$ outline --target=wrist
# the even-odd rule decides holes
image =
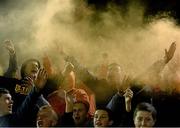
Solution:
[[[167,64],[170,60],[171,59],[167,59],[169,58],[165,56],[164,59],[164,63]]]
[[[126,104],[127,103],[131,103],[132,99],[133,98],[127,97],[125,99]]]

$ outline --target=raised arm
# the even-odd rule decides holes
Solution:
[[[122,81],[122,85],[120,86],[123,86],[125,88],[123,96],[124,96],[125,102],[125,107],[127,112],[130,112],[132,108],[131,101],[132,103],[133,93],[133,92],[130,87],[131,85],[131,80],[129,76],[125,76],[123,80]],[[119,93],[121,93],[120,91]]]
[[[90,89],[94,90],[94,85],[98,85],[96,84],[98,81],[98,80],[96,76],[95,76],[86,69],[88,68],[86,68],[79,63],[75,58],[71,56],[67,56],[65,59],[65,61],[70,63],[74,66],[73,70],[74,68],[73,72],[74,71],[78,79],[79,79],[87,85]]]
[[[161,72],[164,68],[167,63],[173,58],[176,48],[176,43],[174,42],[172,43],[171,44],[168,50],[166,49],[165,48],[165,53],[164,58],[157,61],[150,66],[147,70],[136,77],[136,81],[137,80],[148,82],[147,85],[150,81],[150,85],[151,83],[155,83],[160,82],[157,80],[160,80],[160,74]]]
[[[176,44],[174,41],[170,46],[168,50],[166,48],[165,50],[165,54],[164,59],[166,65],[173,57],[176,49]]]
[[[4,40],[4,45],[7,50],[9,53],[10,58],[9,59],[9,66],[7,70],[4,74],[5,77],[14,78],[16,77],[16,73],[18,68],[17,65],[17,61],[16,54],[13,42],[10,40],[6,40],[5,42]]]
[[[65,93],[65,101],[66,105],[65,112],[68,113],[73,112],[73,101],[74,103],[72,96],[67,93],[69,92],[64,91]]]
[[[65,63],[71,65],[67,67],[70,68],[71,68],[70,70],[73,70],[75,72],[76,78],[78,78],[80,80],[92,90],[96,89],[97,88],[93,85],[99,85],[95,83],[99,82],[98,81],[97,77],[96,77],[91,73],[86,69],[88,68],[86,68],[79,63],[75,57],[71,56],[70,56],[66,53],[64,51],[62,46],[60,47],[56,42],[55,46],[56,44],[56,50],[58,53],[59,54],[62,56],[67,63]],[[70,69],[67,70],[65,70],[69,72],[69,70]],[[66,72],[64,71],[63,71],[64,73]]]
[[[45,85],[47,80],[47,74],[45,70],[44,69],[40,69],[36,80],[35,81],[34,83],[33,80],[29,77],[26,78],[23,82],[29,86],[34,86],[32,90],[29,94],[25,99],[21,106],[17,109],[15,116],[16,120],[18,120],[17,124],[18,123],[23,120],[23,118],[29,117],[27,116],[32,114],[34,113],[30,113],[33,107],[35,106],[39,96],[41,95],[41,92]]]

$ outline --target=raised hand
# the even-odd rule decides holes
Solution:
[[[29,86],[33,87],[34,85],[33,79],[30,77],[25,77],[22,81],[22,85],[23,85],[27,87],[31,87]]]
[[[36,80],[34,82],[35,86],[37,90],[38,91],[42,90],[44,87],[47,81],[47,71],[46,73],[45,69],[40,69],[37,76]]]
[[[133,91],[129,88],[128,88],[123,92],[125,92],[123,96],[125,97],[125,101],[129,102],[130,101],[132,100],[133,96]]]
[[[126,111],[129,112],[131,111],[131,103],[133,96],[133,91],[129,88],[128,87],[125,91],[124,95],[123,95],[125,98],[125,103]]]
[[[171,60],[174,55],[176,48],[176,43],[174,42],[170,45],[169,50],[165,49],[165,58],[164,56],[165,60],[165,63],[167,63]]]
[[[15,52],[15,50],[13,42],[10,40],[5,40],[4,43],[5,48],[9,51],[10,54],[14,54]]]
[[[74,65],[71,63],[70,62],[66,62],[66,63],[65,67],[63,71],[63,75],[67,74],[74,70]]]

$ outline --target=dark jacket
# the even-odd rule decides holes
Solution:
[[[132,127],[134,126],[133,119],[133,115],[134,109],[138,103],[145,102],[151,103],[152,101],[152,90],[148,87],[146,86],[143,88],[142,89],[136,86],[134,86],[130,88],[132,90],[134,94],[133,93],[133,98],[131,102],[132,107],[131,105],[132,110],[129,112],[126,111],[125,106],[125,99],[123,95],[123,93],[116,93],[112,98],[110,102],[108,103],[107,108],[111,109],[114,115],[114,126],[128,127]]]
[[[180,116],[180,94],[175,92],[176,93],[169,93],[166,91],[158,91],[160,92],[153,93],[153,104],[157,111],[157,116],[156,127],[180,127],[180,120],[179,122]]]
[[[22,80],[20,80],[13,78],[8,78],[0,76],[0,87],[5,88],[10,91],[10,93],[12,96],[12,100],[14,101],[13,108],[13,112],[14,112],[20,107],[22,103],[28,95],[32,88],[33,87],[24,86]],[[44,105],[47,105],[48,102],[44,99],[42,95],[41,94],[38,98],[38,99],[35,106],[32,107],[29,111],[29,112],[34,113],[30,115],[32,116],[28,116],[28,119],[21,123],[23,127],[24,126],[34,126],[36,125],[35,121],[37,113],[40,107]]]
[[[72,115],[73,117],[73,112],[68,112],[70,113],[64,113],[64,114],[61,118],[61,120],[59,124],[59,126],[66,127],[75,127],[76,125],[75,124]],[[79,127],[93,127],[93,123],[91,118],[90,117],[86,119],[85,123],[80,126],[76,126]]]
[[[110,83],[106,82],[108,81],[104,79],[101,80],[96,77],[90,73],[87,69],[80,64],[79,63],[74,57],[70,56],[66,56],[65,60],[72,63],[74,66],[75,72],[78,78],[82,81],[94,92],[96,99],[96,105],[99,106],[106,106],[114,95],[116,94],[117,90],[117,89],[111,86]],[[142,80],[147,79],[147,78],[152,80],[153,82],[156,81],[157,83],[159,77],[158,76],[159,74],[163,69],[166,63],[165,63],[163,59],[161,60],[159,60],[154,63],[144,72],[140,75],[136,75],[138,76],[132,81],[135,81],[135,84]],[[134,92],[136,90],[135,88]]]
[[[35,91],[35,88],[33,88],[31,92],[29,94],[25,99],[24,101],[13,114],[11,114],[0,117],[0,127],[10,127],[14,126],[12,127],[22,126],[21,124],[24,120],[28,119],[28,117],[32,115],[32,112],[30,111],[35,105],[37,100],[40,95],[40,94]]]

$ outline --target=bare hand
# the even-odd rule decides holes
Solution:
[[[125,98],[125,103],[126,111],[129,112],[131,111],[131,103],[133,96],[133,91],[129,88],[128,87],[125,91],[125,94],[123,95]]]
[[[166,48],[165,51],[165,63],[167,63],[171,60],[174,55],[176,48],[176,43],[174,41],[169,48],[168,52]]]
[[[13,42],[10,40],[5,40],[4,43],[5,48],[10,52],[8,53],[14,54],[15,52],[15,50]]]
[[[22,85],[26,86],[29,87],[27,86],[32,86],[33,88],[34,84],[33,79],[31,77],[27,77],[22,80]]]
[[[66,62],[66,63],[65,67],[63,71],[63,75],[67,74],[74,70],[74,65],[71,63],[70,62]]]
[[[34,81],[36,89],[39,91],[44,88],[45,85],[47,80],[47,71],[46,73],[45,69],[40,69],[37,76],[36,80]]]
[[[125,102],[131,102],[131,101],[133,97],[133,91],[129,88],[128,87],[125,91],[124,95],[123,95],[125,98]]]

